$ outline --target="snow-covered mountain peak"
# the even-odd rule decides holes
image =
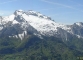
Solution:
[[[24,12],[28,15],[32,15],[37,17],[46,19],[51,20],[51,17],[46,16],[42,14],[39,12],[38,12],[31,10],[26,11],[28,12]]]
[[[21,15],[25,12],[22,10],[17,10],[13,13],[16,15]]]
[[[77,23],[73,23],[79,26],[83,26],[83,23],[81,22],[75,22]]]
[[[40,34],[45,35],[52,35],[57,34],[52,32],[57,32],[57,28],[59,27],[62,28],[63,26],[66,27],[64,25],[57,23],[52,20],[51,19],[51,18],[40,13],[35,11],[30,10],[26,12],[27,11],[18,10],[16,11],[15,12],[14,16],[15,14],[15,19],[14,17],[15,21],[19,22],[22,26],[25,26],[25,24],[27,28],[27,24],[31,25],[33,28],[37,30]],[[23,29],[24,29],[24,28],[23,27]]]
[[[16,16],[25,14],[29,16],[29,15],[36,16],[37,17],[46,19],[51,20],[51,17],[46,16],[42,14],[39,12],[38,12],[31,10],[25,11],[21,10],[17,10],[14,12],[14,16],[15,14]]]

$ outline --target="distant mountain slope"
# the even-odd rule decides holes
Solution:
[[[40,39],[39,37],[35,36],[31,36],[27,39],[25,39],[21,41],[18,39],[13,38],[9,39],[11,38],[7,39],[9,38],[5,39],[5,38],[0,40],[0,59],[5,60],[21,60],[19,59],[24,60],[28,60],[26,59],[31,60],[76,60],[78,56],[82,56],[83,54],[83,53],[74,49],[72,49],[65,44],[61,39],[53,37],[49,37],[44,39]]]

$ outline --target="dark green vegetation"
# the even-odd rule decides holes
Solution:
[[[63,42],[60,38],[50,37],[46,38],[45,36],[45,39],[41,39],[35,36],[30,36],[32,37],[29,37],[23,40],[12,38],[1,38],[0,41],[0,60],[77,60],[77,57],[82,57],[83,55],[83,46],[82,48],[83,44],[83,39],[73,38],[69,41],[65,41]]]

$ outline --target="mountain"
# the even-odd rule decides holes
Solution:
[[[21,39],[23,38],[24,34],[27,34],[27,30],[28,32],[32,32],[33,30],[33,34],[36,35],[41,36],[42,35],[47,36],[45,35],[50,36],[51,36],[55,35],[57,31],[57,27],[62,27],[63,25],[56,23],[55,22],[51,20],[51,18],[41,14],[37,12],[33,11],[30,10],[30,11],[25,12],[21,10],[18,10],[14,12],[15,13],[7,17],[1,17],[1,30],[5,30],[3,29],[8,28],[8,30],[11,26],[16,28],[18,25],[21,31],[22,29],[22,32],[18,32],[17,30],[18,34],[13,34],[12,32],[12,35],[10,33],[9,36],[13,36]],[[3,34],[2,32],[1,34]],[[22,38],[21,37],[22,35]]]
[[[65,25],[57,23],[51,19],[51,17],[46,16],[38,12],[32,11],[33,10],[26,11],[20,10],[16,10],[12,15],[4,17],[1,16],[0,19],[0,32],[1,30],[0,34],[1,38],[3,36],[7,36],[11,37],[20,38],[21,40],[26,36],[28,32],[33,33],[31,34],[36,35],[40,37],[41,38],[43,38],[43,36],[54,36],[58,37],[58,36],[62,38],[65,38],[67,41],[68,37],[67,35],[74,35],[78,37],[78,38],[82,38],[83,34],[82,33],[82,29],[83,23],[82,22],[76,23],[75,23],[72,25]],[[78,30],[76,29],[79,28]]]
[[[82,22],[78,22],[71,25],[66,25],[58,23],[57,23],[53,20],[51,19],[53,18],[44,15],[39,12],[34,11],[32,10],[26,11],[20,10],[16,10],[12,15],[3,17],[4,16],[0,16],[0,59],[5,60],[24,60],[22,59],[27,60],[27,59],[30,60],[76,60],[78,56],[79,60],[83,55],[83,46],[82,48],[83,44],[83,24]]]

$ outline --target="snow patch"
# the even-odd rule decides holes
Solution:
[[[17,35],[11,36],[8,37],[20,38],[21,40],[27,35],[27,31],[25,31],[22,33]]]
[[[21,34],[18,34],[19,38],[22,40],[25,36],[26,34],[27,36],[27,31],[25,31]]]
[[[34,16],[30,15],[28,16],[25,14],[22,15],[25,20],[32,26],[36,29],[38,30],[36,31],[43,32],[56,31],[57,31],[57,27],[59,27],[63,26],[63,25],[56,23],[53,21],[47,19],[41,18]]]
[[[75,35],[79,38],[81,38],[81,36],[79,35]]]
[[[13,20],[13,24],[18,24],[19,22],[15,20]]]

